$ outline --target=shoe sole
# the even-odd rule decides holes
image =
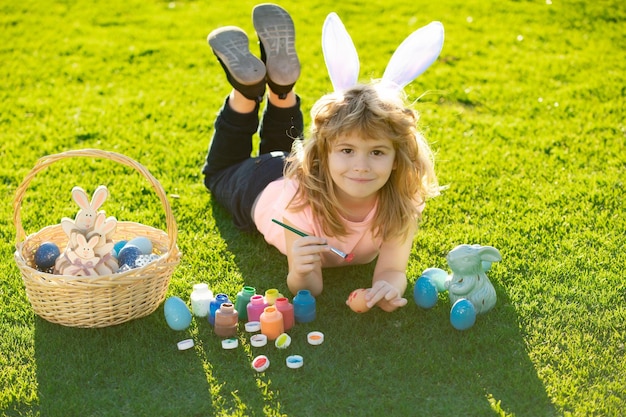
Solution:
[[[289,86],[295,84],[300,75],[300,63],[295,48],[295,30],[293,22],[290,16],[284,9],[272,4],[264,4],[256,6],[253,10],[253,24],[260,41],[262,44],[266,55],[265,64],[268,78],[275,84],[282,86]]]
[[[264,63],[250,52],[249,47],[249,38],[243,30],[237,27],[231,26],[227,26],[213,31],[208,36],[207,41],[215,54],[229,70],[231,76],[242,85],[249,86],[257,84],[263,81],[266,76],[266,69]]]

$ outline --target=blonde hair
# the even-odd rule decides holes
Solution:
[[[372,226],[374,234],[386,240],[400,236],[405,237],[419,217],[418,207],[428,198],[439,194],[439,188],[434,170],[433,155],[425,139],[417,130],[418,113],[404,105],[403,98],[378,84],[360,84],[347,90],[327,94],[315,103],[311,111],[312,124],[309,137],[295,146],[286,166],[285,176],[298,180],[299,188],[290,205],[290,209],[298,211],[308,204],[327,235],[340,237],[348,234],[341,219],[340,206],[328,166],[328,160],[332,145],[339,136],[355,133],[365,140],[369,138],[385,138],[391,141],[395,150],[395,168],[386,184],[379,190],[378,207]]]

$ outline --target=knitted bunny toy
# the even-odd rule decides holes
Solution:
[[[483,267],[483,262],[491,263],[502,259],[499,251],[491,246],[470,245],[462,244],[450,251],[446,258],[449,266],[453,273],[451,279],[445,282],[449,292],[449,298],[452,305],[459,299],[464,298],[469,300],[473,305],[477,314],[485,313],[495,306],[497,298],[495,289],[485,273],[486,268]]]

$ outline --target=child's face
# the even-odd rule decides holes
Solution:
[[[388,139],[364,139],[355,133],[341,136],[335,140],[331,147],[328,160],[330,175],[337,188],[337,194],[340,200],[349,204],[361,203],[366,204],[373,202],[378,192],[385,184],[389,178],[395,166],[395,152],[392,142]]]

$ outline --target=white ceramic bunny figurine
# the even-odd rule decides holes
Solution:
[[[97,210],[101,207],[108,197],[109,194],[106,186],[100,185],[94,192],[90,203],[87,193],[81,187],[75,186],[72,190],[72,196],[74,200],[80,208],[76,215],[74,220],[65,217],[61,221],[61,226],[70,239],[70,246],[75,248],[76,244],[74,240],[75,232],[79,232],[84,235],[92,229],[95,223],[98,214]]]
[[[72,197],[80,208],[74,219],[66,218],[61,219],[61,227],[69,238],[66,249],[62,255],[58,257],[55,266],[55,273],[65,275],[103,275],[117,272],[118,268],[117,262],[111,254],[114,245],[111,239],[117,225],[117,220],[113,217],[106,218],[105,211],[97,211],[104,203],[109,195],[107,187],[103,185],[96,188],[90,201],[86,193],[82,188],[77,186],[72,189]],[[84,252],[87,243],[92,243],[91,248],[94,252],[89,261],[82,262],[86,258],[79,254]]]
[[[483,267],[483,262],[496,262],[502,259],[499,251],[493,247],[489,246],[471,245],[463,244],[456,247],[449,252],[446,258],[449,266],[453,273],[450,279],[446,283],[449,293],[449,298],[452,305],[459,299],[466,298],[473,304],[477,314],[485,313],[495,306],[497,298],[495,289],[487,276]]]
[[[100,238],[94,235],[88,242],[85,236],[76,232],[75,237],[78,245],[72,249],[68,248],[64,254],[70,264],[64,264],[59,271],[63,275],[86,276],[93,276],[98,275],[95,268],[101,259],[95,255],[94,249]]]
[[[391,90],[399,91],[421,74],[436,60],[442,50],[444,39],[444,33],[443,24],[435,21],[415,31],[400,44],[390,59],[382,78],[383,84]],[[355,85],[358,81],[360,65],[358,55],[353,42],[345,27],[337,14],[333,12],[329,14],[325,20],[322,32],[322,44],[325,61],[331,81],[335,91],[345,90]]]

